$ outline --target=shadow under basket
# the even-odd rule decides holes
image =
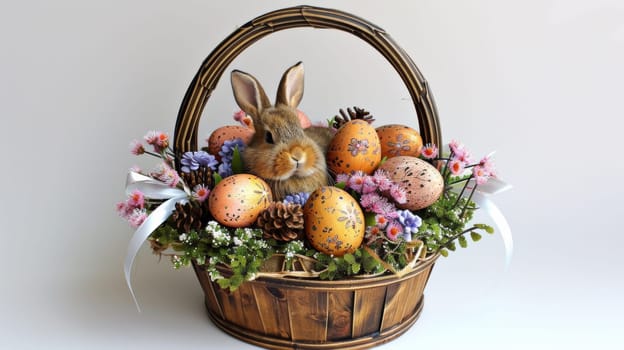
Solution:
[[[205,302],[210,318],[221,329],[233,336],[249,343],[273,349],[363,349],[384,343],[397,337],[409,329],[417,320],[423,307],[424,299],[423,292],[437,257],[432,257],[418,264],[413,271],[400,278],[392,275],[333,281],[291,278],[281,278],[263,277],[244,283],[234,292],[221,289],[218,284],[210,280],[208,273],[200,265],[194,264],[195,271],[205,294]]]
[[[411,272],[400,277],[392,275],[332,281],[290,278],[264,277],[245,283],[235,292],[226,292],[211,280],[202,266],[193,265],[205,293],[205,300],[209,315],[218,327],[237,338],[249,343],[275,349],[299,348],[304,349],[363,349],[389,341],[404,333],[417,319],[423,307],[423,292],[437,256],[433,256],[417,264]],[[179,160],[184,152],[197,151],[199,122],[204,108],[222,75],[237,56],[256,41],[270,34],[287,29],[303,27],[336,29],[351,34],[367,43],[384,56],[396,71],[407,88],[415,108],[420,132],[424,144],[442,145],[440,126],[436,107],[427,82],[412,60],[383,29],[361,18],[341,11],[310,6],[297,6],[278,10],[262,15],[241,26],[219,44],[204,61],[185,94],[175,125],[174,150]]]

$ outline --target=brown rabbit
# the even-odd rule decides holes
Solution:
[[[247,171],[264,179],[272,187],[274,200],[282,200],[286,195],[301,192],[310,192],[329,182],[324,153],[332,137],[331,131],[327,128],[313,127],[302,129],[297,114],[296,108],[302,99],[304,70],[301,61],[285,72],[279,84],[275,106],[272,106],[263,88],[253,76],[237,70],[232,71],[231,80],[235,99],[240,108],[252,118],[255,134],[241,155]]]

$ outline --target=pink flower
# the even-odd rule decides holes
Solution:
[[[461,176],[465,168],[465,164],[461,161],[457,159],[453,159],[448,163],[448,167],[452,174],[456,176]]]
[[[242,120],[246,117],[246,113],[242,110],[239,110],[233,114],[233,118],[234,120],[239,122],[242,123]]]
[[[494,166],[489,156],[485,156],[480,160],[479,165],[491,176],[495,176],[495,171]]]
[[[146,142],[154,147],[154,152],[160,153],[169,146],[169,136],[165,133],[158,131],[151,131],[146,134],[144,138]]]
[[[488,180],[489,176],[489,174],[482,166],[478,165],[473,168],[473,175],[476,181],[477,185],[481,185],[485,184]]]
[[[422,156],[427,159],[433,159],[437,157],[438,155],[438,149],[436,145],[432,144],[427,144],[422,148],[421,153]]]
[[[388,219],[383,215],[378,214],[375,216],[376,226],[382,229],[388,224]]]
[[[362,191],[362,187],[364,183],[364,176],[363,172],[359,171],[352,174],[348,182],[348,187],[352,189],[357,192],[361,192]]]
[[[452,155],[452,160],[458,160],[464,163],[464,164],[468,164],[470,161],[470,156],[468,152],[464,147],[464,145],[459,143],[455,140],[453,140],[449,143],[449,147],[451,151]]]
[[[399,235],[403,233],[403,229],[399,222],[395,221],[391,221],[387,226],[386,229],[386,233],[387,237],[391,240],[396,240]]]
[[[460,149],[464,147],[456,140],[451,140],[449,144],[449,147],[452,153],[457,154]]]
[[[116,209],[119,215],[125,219],[128,219],[134,209],[126,204],[128,203],[126,202],[120,202],[116,204]]]
[[[338,174],[336,177],[336,182],[339,183],[343,183],[348,184],[349,179],[349,175],[347,174]]]
[[[152,175],[154,177],[163,182],[167,184],[171,187],[176,187],[179,182],[180,182],[180,178],[177,172],[166,164],[165,163],[161,163],[156,170]]]
[[[362,185],[362,193],[364,194],[374,192],[377,190],[377,186],[375,182],[374,181],[372,176],[364,176],[364,181]]]
[[[379,195],[376,193],[369,193],[361,196],[360,201],[361,206],[365,209],[369,209],[372,208],[375,203],[379,202],[384,199]]]
[[[130,145],[130,150],[132,154],[136,155],[140,155],[145,153],[145,150],[142,144],[137,140],[133,140]]]
[[[147,214],[145,209],[135,209],[132,213],[128,218],[129,223],[132,227],[137,228],[144,222],[147,217]]]
[[[383,170],[377,170],[374,174],[373,176],[373,180],[376,185],[381,192],[387,191],[392,187],[393,183],[388,177],[386,172]]]
[[[129,196],[128,201],[127,199],[127,204],[133,208],[138,208],[142,209],[144,206],[144,196],[142,192],[138,190],[134,190]]]
[[[390,196],[393,198],[396,203],[401,204],[405,203],[407,199],[406,196],[405,190],[403,189],[399,186],[395,184],[393,184],[390,189],[389,192]]]
[[[200,183],[199,185],[195,186],[192,194],[194,198],[200,202],[204,202],[208,196],[210,192],[210,190]]]

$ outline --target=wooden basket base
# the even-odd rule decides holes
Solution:
[[[238,325],[230,323],[211,312],[209,305],[210,301],[206,297],[206,305],[209,317],[217,327],[234,337],[248,343],[270,349],[364,349],[373,347],[391,341],[406,332],[418,319],[422,310],[424,303],[424,295],[419,301],[414,312],[410,317],[394,327],[384,331],[371,334],[354,339],[337,340],[327,343],[319,343],[298,341],[294,342],[274,337],[264,335],[247,330],[241,329]]]

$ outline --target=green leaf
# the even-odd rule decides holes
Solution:
[[[340,189],[343,189],[343,191],[346,187],[346,182],[339,182],[334,185],[334,186]]]
[[[230,285],[230,281],[227,279],[218,279],[217,282],[222,289],[225,289],[229,287]]]
[[[370,227],[374,226],[377,224],[375,216],[376,216],[376,214],[371,212],[365,212],[365,226]]]
[[[385,155],[381,160],[379,166],[383,165],[388,159],[387,155],[386,157]]]
[[[216,172],[214,172],[213,175],[214,185],[216,186],[222,179],[221,175]]]
[[[349,264],[355,264],[356,262],[354,255],[348,253],[343,256],[344,261],[348,263]]]
[[[472,233],[470,233],[472,241],[475,242],[479,241],[482,237],[481,235],[473,231],[470,232]]]
[[[439,251],[440,254],[445,257],[448,257],[449,253],[448,250],[444,249],[443,249]]]
[[[234,174],[239,174],[244,172],[244,168],[240,152],[238,146],[239,145],[236,145],[233,151],[232,162],[232,170]]]
[[[335,262],[333,260],[328,266],[327,271],[331,273],[331,272],[335,272],[337,270],[337,266]]]
[[[361,265],[359,263],[355,263],[351,265],[352,271],[354,274],[358,274],[361,268]]]
[[[460,247],[465,248],[468,246],[467,242],[467,238],[466,240],[465,236],[460,236],[458,239],[458,240]]]

